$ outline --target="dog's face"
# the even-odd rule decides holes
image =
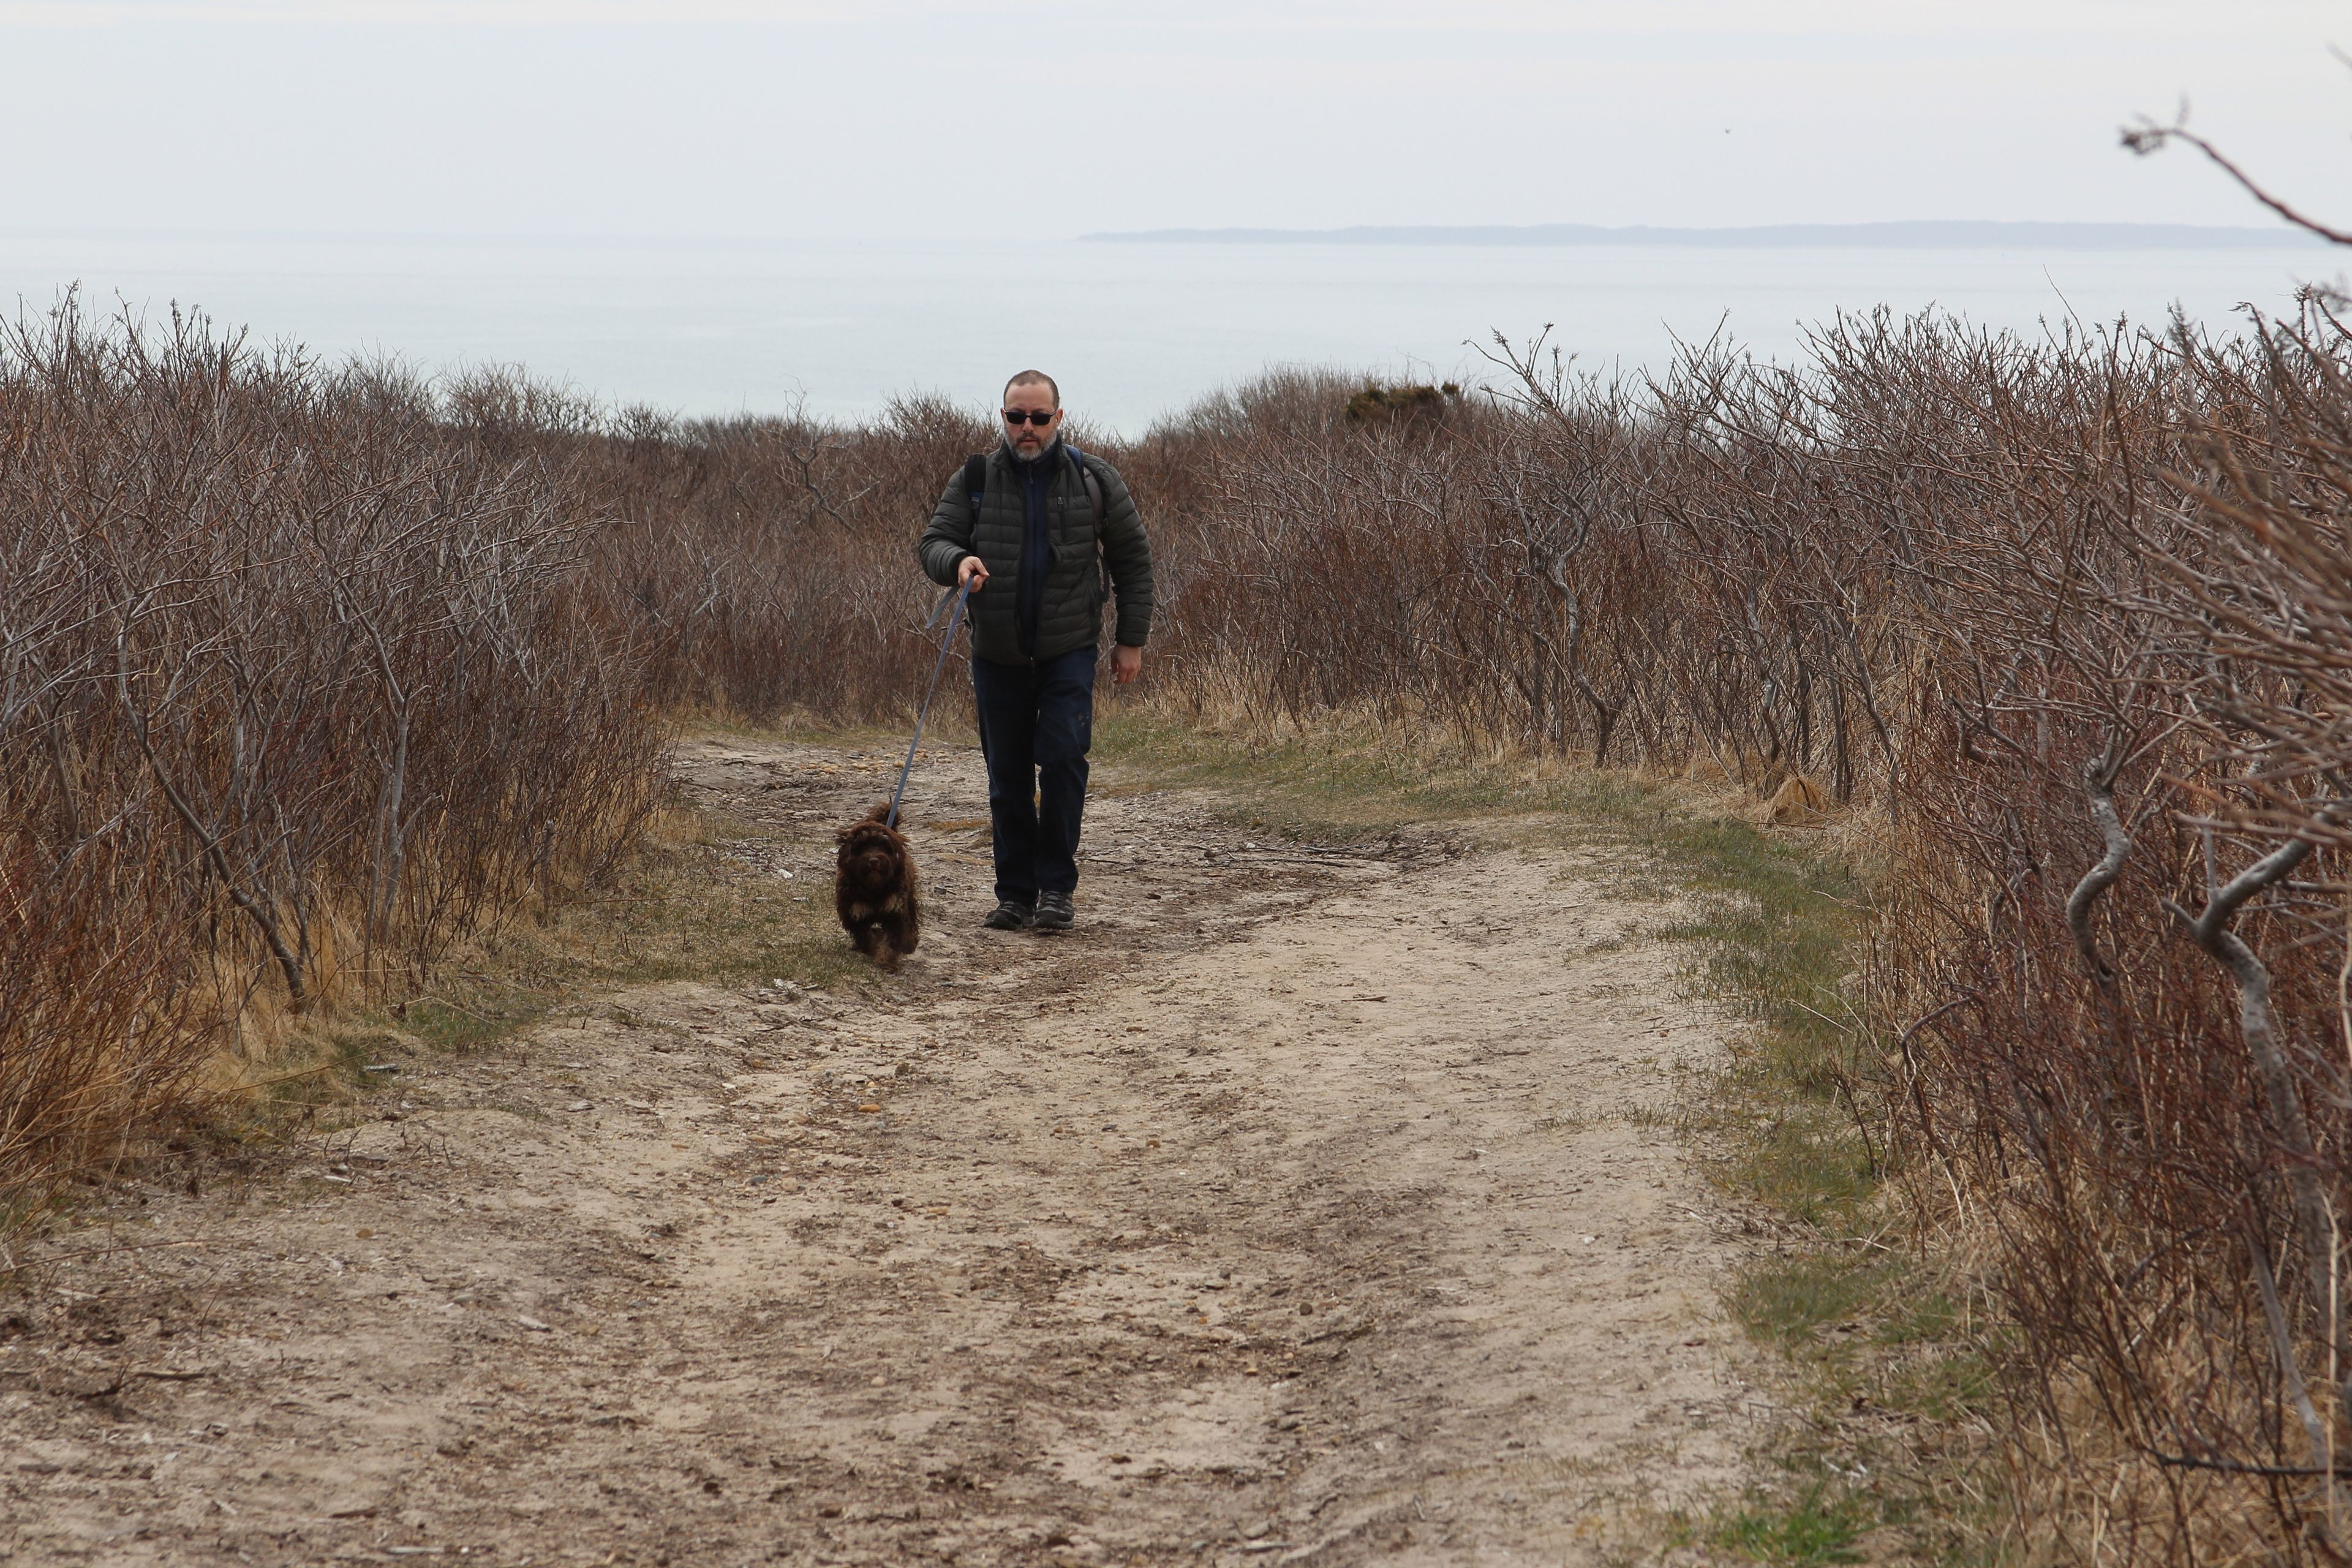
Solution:
[[[898,833],[878,822],[861,822],[842,833],[836,865],[841,877],[853,885],[877,894],[905,885],[908,850]]]

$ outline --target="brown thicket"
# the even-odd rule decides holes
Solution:
[[[1639,384],[1587,380],[1544,343],[1496,346],[1497,392],[1427,397],[1320,372],[1273,374],[1129,441],[1078,437],[1122,468],[1152,526],[1164,606],[1149,679],[1174,710],[1272,725],[1347,720],[1486,753],[1735,776],[1801,818],[1823,806],[1877,826],[1885,893],[1864,987],[1883,1067],[1880,1141],[1987,1247],[2027,1410],[2053,1445],[2128,1458],[2080,1509],[2105,1552],[2337,1556],[2352,1523],[2334,1479],[2352,1411],[2343,1239],[2352,1093],[2352,342],[2316,300],[2306,316],[2224,339],[2062,329],[2038,341],[1874,315],[1824,325],[1799,364],[1757,364],[1714,342]],[[596,410],[510,375],[424,388],[380,369],[328,370],[203,335],[93,332],[67,315],[0,350],[0,780],[9,894],[0,934],[0,1175],[21,1185],[161,1108],[256,995],[297,1008],[336,988],[408,985],[464,934],[577,884],[625,848],[656,792],[661,712],[898,722],[929,673],[913,537],[986,424],[942,402],[909,399],[860,428],[795,418],[691,424]]]
[[[425,388],[381,368],[325,369],[177,321],[162,331],[91,326],[69,304],[0,340],[0,1196],[19,1203],[110,1152],[177,1103],[217,1049],[243,1049],[287,1013],[419,980],[453,942],[596,875],[630,845],[656,796],[659,748],[638,650],[591,616],[582,563],[600,515],[572,463],[499,449]]]

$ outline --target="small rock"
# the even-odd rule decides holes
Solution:
[[[527,1315],[519,1314],[515,1320],[518,1324],[528,1331],[541,1332],[552,1332],[552,1325]]]
[[[585,1100],[580,1100],[570,1103],[566,1107],[567,1111],[579,1112],[590,1110],[593,1103]]]

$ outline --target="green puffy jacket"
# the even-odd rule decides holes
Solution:
[[[1118,605],[1116,640],[1124,646],[1145,646],[1155,601],[1149,540],[1125,483],[1109,465],[1090,455],[1083,458],[1101,487],[1105,506],[1098,542],[1091,503],[1070,448],[1059,441],[1048,456],[1056,465],[1047,484],[1045,518],[1052,559],[1040,604],[1034,658],[1044,660],[1098,642],[1103,595],[1097,552],[1108,565]],[[986,584],[970,598],[972,655],[997,663],[1024,663],[1016,625],[1018,580],[1025,525],[1023,485],[1009,452],[1002,444],[989,456],[982,502],[975,518],[961,468],[951,479],[917,548],[923,569],[935,583],[952,586],[960,562],[978,553],[990,574]]]

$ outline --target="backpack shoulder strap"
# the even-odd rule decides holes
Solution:
[[[984,491],[988,458],[987,454],[973,454],[967,458],[963,471],[963,482],[976,523]]]
[[[1081,450],[1066,441],[1066,447],[1077,468],[1088,500],[1096,530],[1099,533],[1106,516],[1106,500],[1100,481]]]
[[[1089,502],[1095,535],[1098,604],[1111,599],[1112,588],[1107,556],[1102,550],[1102,534],[1106,513],[1106,500],[1100,481],[1081,449],[1066,442],[1066,447],[1077,468]]]

